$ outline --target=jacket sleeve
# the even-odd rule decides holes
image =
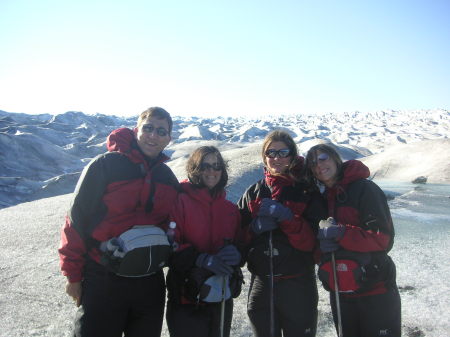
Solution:
[[[72,203],[64,225],[61,231],[61,240],[59,248],[60,265],[63,275],[67,276],[69,282],[78,282],[82,280],[82,272],[85,262],[85,254],[87,253],[86,242],[87,237],[86,233],[87,229],[95,224],[98,220],[99,214],[98,210],[106,207],[102,203],[102,196],[106,187],[105,177],[103,168],[104,162],[99,159],[95,159],[83,170],[76,187]]]
[[[199,253],[194,247],[191,243],[187,242],[184,238],[185,224],[185,215],[186,213],[184,204],[182,198],[183,193],[181,192],[171,210],[170,215],[170,219],[176,223],[175,232],[175,241],[178,245],[178,247],[174,253],[171,258],[170,264],[170,268],[179,273],[184,273],[191,269],[191,268],[195,267],[195,263]]]
[[[293,219],[284,221],[282,221],[279,225],[282,231],[286,234],[291,245],[298,250],[310,252],[314,249],[316,240],[314,233],[310,224],[304,219],[303,214],[306,207],[306,203],[300,202],[290,202],[288,201],[284,204],[290,208],[294,215]]]
[[[358,227],[346,224],[346,230],[344,235],[339,242],[342,247],[348,250],[364,252],[379,251],[388,251],[392,248],[394,235],[394,231],[392,219],[385,195],[381,189],[376,184],[371,181],[366,181],[359,198],[360,201],[358,210],[360,223]]]
[[[251,195],[255,184],[247,189],[238,201],[237,205],[240,215],[240,241],[239,248],[243,251],[245,246],[247,246],[251,241],[253,237],[253,234],[250,229],[250,224],[253,220],[252,211],[254,211],[250,205],[257,202],[251,198]]]

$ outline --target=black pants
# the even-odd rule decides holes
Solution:
[[[171,337],[216,337],[220,336],[221,307],[221,303],[217,303],[201,305],[189,304],[179,304],[169,300],[166,312],[166,320],[169,332]],[[225,301],[224,327],[224,337],[229,337],[233,311],[233,300],[232,299]]]
[[[340,305],[341,311],[343,336],[348,337],[378,337],[382,336],[391,337],[401,337],[401,302],[399,293],[396,286],[391,288],[388,292],[383,294],[350,298],[340,295]],[[330,298],[334,321],[337,330],[337,317],[335,296],[334,293],[330,293]]]
[[[284,337],[311,337],[315,336],[317,327],[318,306],[318,292],[314,273],[294,278],[277,280],[274,283],[274,316],[275,336],[280,337],[282,331]],[[252,279],[250,285],[247,309],[254,336],[259,337],[270,336],[270,283],[267,277],[263,278],[252,275]]]
[[[90,260],[85,269],[84,279],[82,283],[82,298],[81,305],[76,315],[75,322],[74,337],[122,337],[122,333],[127,337],[159,337],[161,333],[163,320],[165,300],[165,284],[163,272],[161,271],[154,275],[138,278],[119,277],[112,273],[107,272],[105,268]]]

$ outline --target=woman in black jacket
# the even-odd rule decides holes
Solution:
[[[357,160],[342,161],[335,149],[329,145],[321,144],[313,147],[309,150],[306,157],[307,177],[320,191],[328,210],[328,219],[321,220],[318,236],[322,253],[322,261],[319,268],[319,276],[325,288],[330,291],[330,298],[335,325],[338,331],[342,328],[343,337],[358,337],[401,336],[401,304],[396,282],[395,266],[388,254],[393,245],[394,231],[391,215],[385,195],[375,183],[367,179],[370,174],[369,169],[361,162]],[[338,288],[334,286],[333,268],[336,268]],[[335,267],[332,263],[331,255],[335,257]],[[337,305],[336,293],[338,293],[339,307]]]
[[[247,266],[252,275],[249,292],[247,309],[252,328],[255,336],[281,336],[282,332],[284,337],[315,336],[317,320],[317,310],[318,296],[314,268],[313,251],[316,246],[315,231],[312,226],[317,224],[321,217],[311,220],[308,214],[319,214],[310,210],[314,200],[313,196],[305,190],[306,185],[300,181],[304,158],[298,155],[296,143],[287,132],[275,130],[265,138],[262,149],[262,157],[264,165],[264,178],[248,188],[238,202],[238,207],[241,211],[243,228],[247,230]]]

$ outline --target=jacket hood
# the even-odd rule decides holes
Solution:
[[[114,151],[122,153],[127,153],[131,151],[133,146],[131,145],[136,142],[134,132],[128,128],[120,128],[111,132],[107,139],[107,148],[110,153]]]
[[[354,181],[368,178],[370,175],[370,171],[368,167],[359,160],[349,160],[343,163],[343,176],[339,183],[341,185],[346,185]]]
[[[146,161],[146,157],[140,150],[136,140],[134,131],[128,128],[120,128],[111,132],[107,139],[106,145],[109,152],[118,152],[127,155],[130,159],[132,161],[137,163],[141,162]],[[155,162],[164,162],[170,158],[162,153],[161,152]]]

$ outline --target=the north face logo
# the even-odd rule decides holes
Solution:
[[[347,264],[343,263],[338,263],[337,266],[337,271],[343,272],[347,272],[348,271],[348,267]]]

